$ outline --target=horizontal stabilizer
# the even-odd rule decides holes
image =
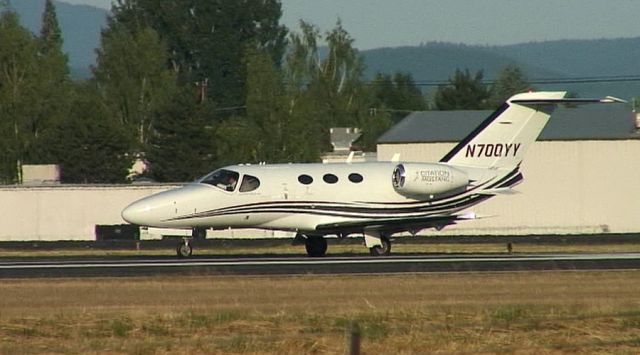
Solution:
[[[518,98],[522,95],[516,95],[507,102],[528,105],[536,105],[559,104],[565,103],[572,104],[606,103],[627,103],[627,101],[611,96],[607,96],[604,98],[546,98],[542,97],[538,98],[534,97],[528,97]]]

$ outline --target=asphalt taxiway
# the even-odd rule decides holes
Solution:
[[[315,258],[292,256],[268,257],[194,257],[187,259],[180,259],[173,257],[154,257],[144,258],[136,257],[78,258],[67,257],[53,258],[30,258],[0,259],[0,278],[71,277],[114,277],[168,275],[283,275],[312,274],[363,274],[446,272],[515,271],[542,270],[591,270],[640,269],[640,253],[529,253],[525,254],[412,254],[383,257],[343,256],[329,256],[321,258]]]

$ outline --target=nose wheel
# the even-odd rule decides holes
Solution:
[[[183,258],[187,258],[191,256],[192,254],[193,249],[191,243],[189,239],[183,239],[181,243],[179,243],[176,250],[177,254],[178,257]]]

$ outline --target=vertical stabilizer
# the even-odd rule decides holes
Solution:
[[[487,168],[514,168],[519,165],[528,149],[538,137],[558,103],[563,102],[566,92],[535,92],[520,94],[513,96],[491,115],[481,123],[478,127],[443,158],[441,162],[459,166]]]

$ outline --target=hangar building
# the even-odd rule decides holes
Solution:
[[[514,189],[522,193],[509,196],[498,196],[474,207],[473,211],[488,218],[465,222],[446,228],[441,232],[427,231],[422,233],[441,235],[520,234],[640,233],[640,137],[634,124],[634,114],[622,105],[593,105],[572,109],[560,109],[552,116],[539,141],[533,145],[524,160],[521,169],[526,180]],[[94,240],[96,225],[112,225],[124,223],[120,215],[121,210],[135,199],[176,186],[151,184],[133,185],[72,185],[40,183],[36,185],[0,186],[0,212],[2,223],[0,241],[35,240]],[[402,161],[435,162],[442,157],[492,112],[486,111],[432,111],[413,113],[383,135],[378,143],[378,160],[389,160],[398,152]],[[276,237],[273,232],[237,230],[208,233],[213,237]],[[162,232],[149,229],[146,238],[159,238]]]
[[[550,234],[623,233],[640,232],[640,135],[635,124],[636,115],[623,105],[589,105],[576,108],[560,108],[556,110],[538,140],[527,153],[521,167],[525,180],[514,189],[520,193],[508,196],[497,196],[471,209],[478,214],[489,218],[465,222],[438,232],[429,232],[425,234]],[[490,115],[492,111],[430,111],[412,113],[380,137],[377,148],[379,161],[388,161],[397,153],[402,161],[437,162],[461,140]]]

